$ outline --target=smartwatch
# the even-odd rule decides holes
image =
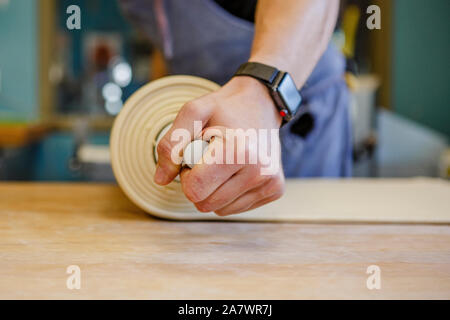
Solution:
[[[260,81],[268,87],[271,96],[284,123],[290,121],[295,116],[299,109],[302,99],[300,94],[291,76],[286,72],[281,71],[271,66],[255,62],[248,62],[241,65],[234,76],[250,76]]]

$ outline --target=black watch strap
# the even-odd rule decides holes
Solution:
[[[281,117],[283,118],[284,122],[288,122],[294,117],[298,110],[302,101],[301,96],[291,76],[286,72],[281,71],[276,68],[261,63],[253,62],[247,62],[240,66],[234,76],[250,76],[260,81],[268,87],[271,96],[276,106]]]
[[[280,72],[279,70],[273,67],[263,64],[255,62],[245,63],[240,66],[235,75],[245,75],[253,77],[266,83],[266,84],[273,85],[276,79]]]

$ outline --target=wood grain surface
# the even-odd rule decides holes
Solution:
[[[117,186],[88,184],[42,184],[0,183],[0,298],[5,299],[121,299],[248,299],[350,298],[367,299],[396,298],[403,299],[429,298],[450,299],[450,227],[446,225],[404,225],[239,223],[221,222],[172,222],[154,219],[138,209],[127,200]],[[66,267],[77,264],[81,269],[81,290],[69,290],[66,286]],[[381,290],[368,290],[366,286],[366,270],[371,264],[381,267]]]

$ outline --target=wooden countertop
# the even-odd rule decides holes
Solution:
[[[37,299],[127,298],[150,299],[214,299],[219,298],[242,299],[355,298],[362,299],[399,298],[427,298],[450,299],[450,225],[354,225],[198,222],[192,223],[163,221],[152,218],[138,209],[127,200],[116,186],[85,184],[38,184],[0,183],[0,299]],[[381,268],[381,290],[368,290],[366,286],[366,268],[375,264]],[[81,270],[81,290],[68,290],[66,268],[71,265],[78,265]]]

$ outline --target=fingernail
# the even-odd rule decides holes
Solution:
[[[163,184],[165,183],[166,177],[165,172],[161,169],[159,165],[157,165],[157,166],[154,178],[155,183],[159,184]]]

